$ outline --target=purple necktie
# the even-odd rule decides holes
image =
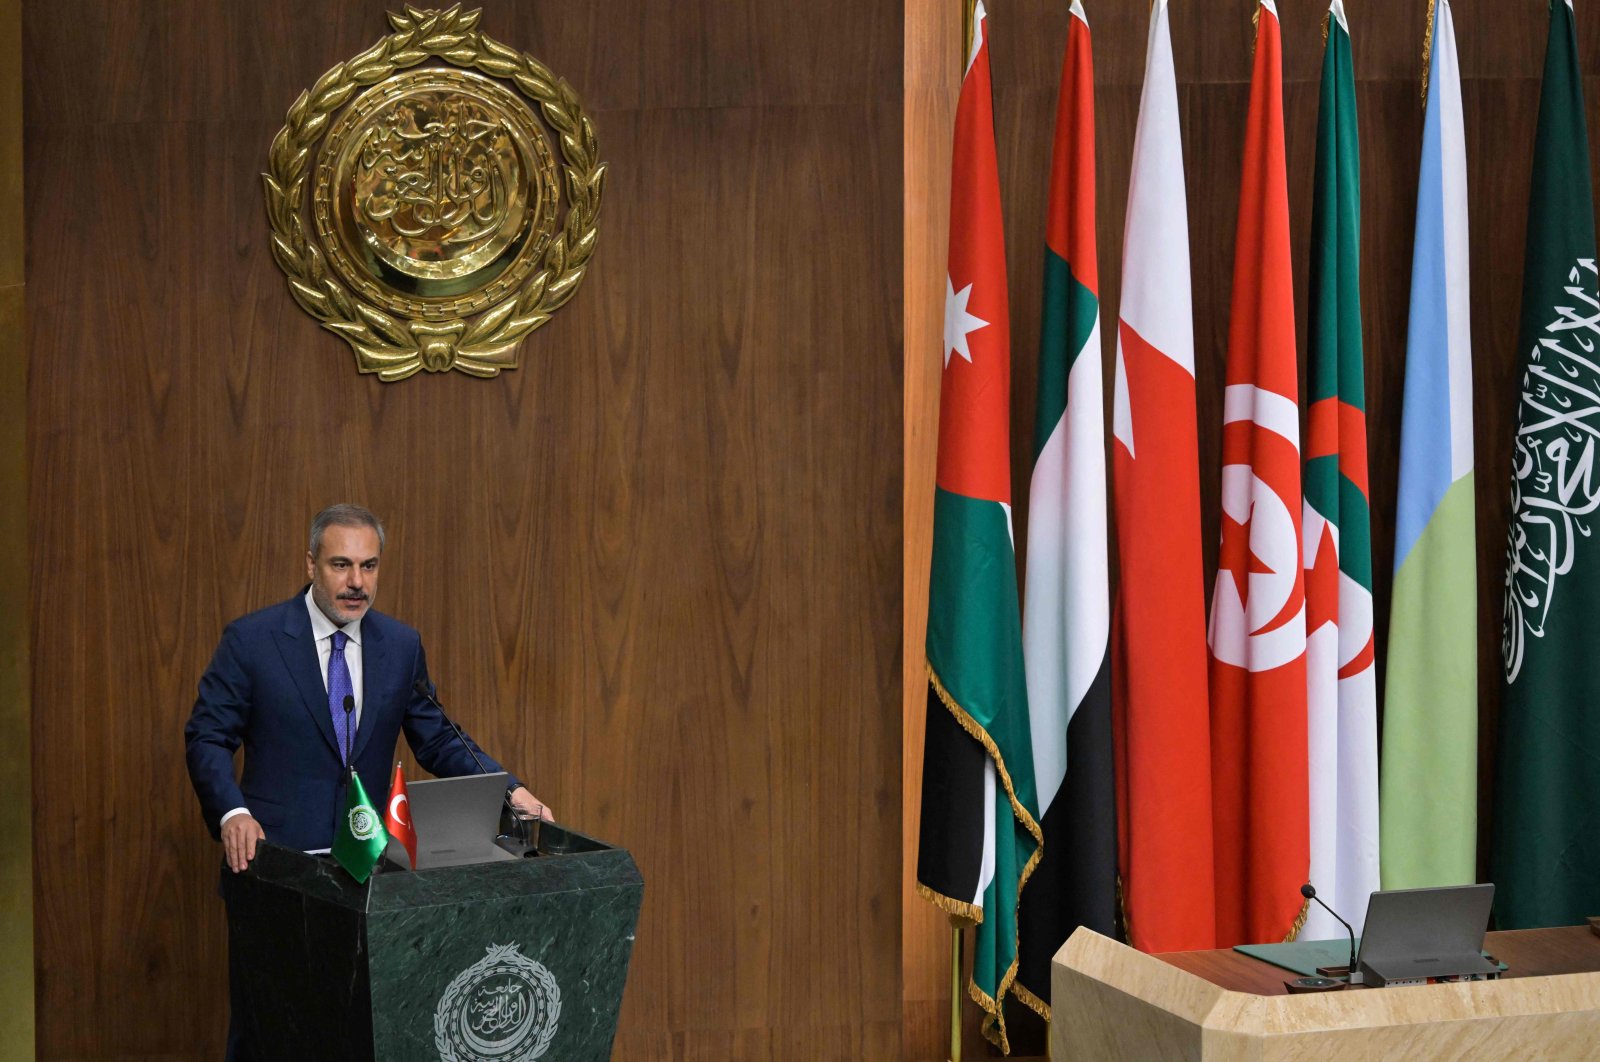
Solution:
[[[353,697],[353,685],[344,654],[345,647],[349,639],[347,634],[340,629],[332,634],[332,649],[329,661],[327,688],[332,721],[342,763],[348,763],[347,752],[350,747],[351,733],[355,723],[353,711],[347,713],[344,706],[346,697]]]

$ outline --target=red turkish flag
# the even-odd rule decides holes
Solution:
[[[411,819],[408,793],[401,765],[397,761],[389,795],[385,819],[385,826],[389,836],[400,841],[406,849],[412,869],[416,867],[416,833]]]
[[[1280,941],[1293,931],[1310,862],[1305,590],[1301,540],[1302,496],[1297,369],[1284,141],[1280,27],[1273,0],[1261,0],[1240,194],[1223,422],[1222,528],[1209,634],[1211,729],[1218,946]]]

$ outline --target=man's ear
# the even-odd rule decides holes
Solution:
[[[308,580],[314,580],[315,572],[315,565],[313,555],[308,549],[306,556],[306,575]]]

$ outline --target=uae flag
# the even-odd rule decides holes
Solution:
[[[1035,777],[1045,841],[1044,856],[1023,900],[1018,996],[1031,992],[1041,1009],[1048,1005],[1052,956],[1079,924],[1111,937],[1115,933],[1116,851],[1108,648],[1110,620],[1107,563],[1107,516],[1102,363],[1096,255],[1094,110],[1090,34],[1081,2],[1072,3],[1058,104],[1047,223],[1033,470],[1030,484],[1023,633]]]
[[[1304,525],[1309,779],[1310,879],[1331,908],[1361,919],[1370,894],[1379,888],[1377,712],[1364,380],[1359,283],[1360,235],[1360,171],[1351,43],[1342,0],[1332,0],[1322,76],[1312,216],[1309,327],[1309,426],[1305,467]],[[1344,930],[1321,906],[1311,906],[1302,935],[1307,939],[1327,939]]]
[[[1145,951],[1194,950],[1215,947],[1211,785],[1193,337],[1185,188],[1167,0],[1155,0],[1151,9],[1145,75],[1134,145],[1125,230],[1113,404],[1113,470],[1120,571],[1113,632],[1113,704],[1120,863],[1128,940]]]
[[[1240,191],[1224,402],[1220,542],[1209,632],[1218,945],[1286,940],[1296,932],[1309,865],[1308,816],[1306,627],[1302,549],[1298,387],[1283,130],[1281,42],[1277,11],[1272,0],[1260,3]]]
[[[1600,541],[1595,533],[1600,502],[1600,350],[1600,318],[1590,166],[1573,10],[1568,2],[1554,0],[1551,16],[1534,152],[1522,299],[1518,421],[1513,453],[1504,628],[1505,687],[1501,707],[1493,859],[1498,924],[1511,929],[1575,924],[1600,908],[1600,668],[1595,667],[1595,631],[1600,625]]]
[[[1439,0],[1434,14],[1417,198],[1396,511],[1394,573],[1386,666],[1381,775],[1381,887],[1400,890],[1477,882],[1478,674],[1475,508],[1467,177],[1461,89],[1451,3]]]
[[[929,688],[918,861],[918,892],[961,922],[976,923],[969,994],[984,1009],[984,1035],[1009,1053],[1002,1005],[1018,973],[1018,900],[1041,855],[1042,835],[1038,824],[1010,506],[1009,416],[1010,364],[1006,278],[985,17],[979,2],[958,106],[954,139],[947,291],[927,645]]]

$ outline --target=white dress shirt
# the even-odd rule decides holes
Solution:
[[[328,687],[328,669],[333,647],[333,633],[342,629],[349,639],[343,656],[350,676],[355,701],[354,724],[358,730],[362,713],[364,697],[363,668],[361,646],[361,618],[357,619],[341,627],[336,626],[315,603],[312,591],[309,587],[304,598],[310,619],[325,694]],[[249,808],[241,806],[230,810],[219,820],[223,825],[234,816],[248,813]]]

